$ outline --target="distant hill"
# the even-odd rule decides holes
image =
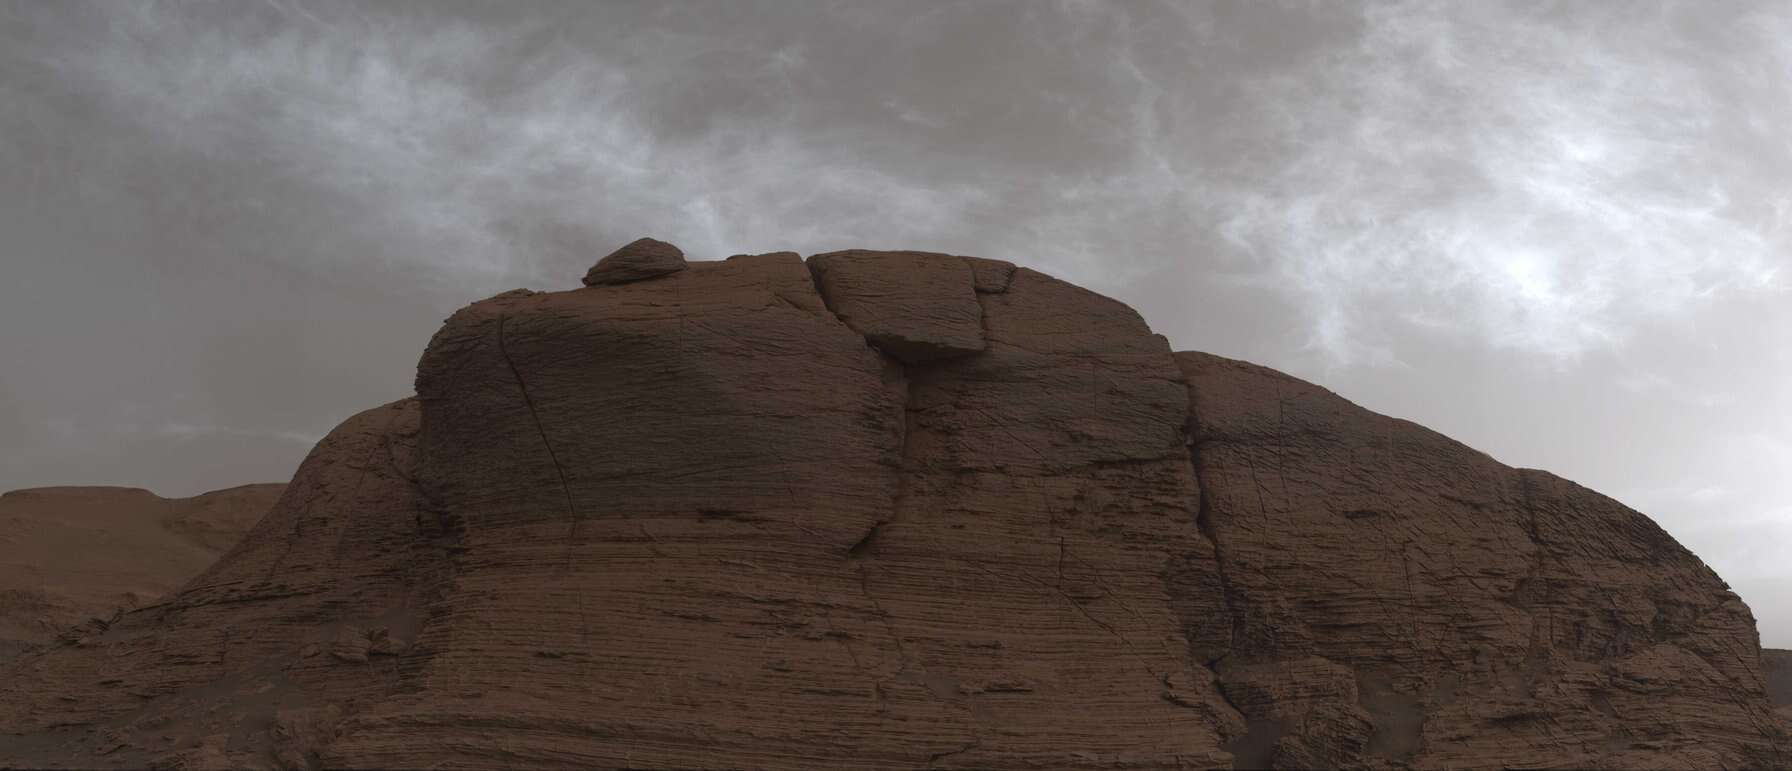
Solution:
[[[53,487],[17,490],[0,495],[0,659],[9,658],[27,647],[49,641],[68,628],[95,618],[108,619],[116,608],[137,608],[177,589],[227,551],[267,512],[285,489],[285,484],[252,484],[180,499],[163,498],[143,489],[119,487]]]

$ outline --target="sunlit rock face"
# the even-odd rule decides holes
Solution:
[[[1172,349],[1129,307],[1037,272],[992,260],[913,252],[776,253],[670,264],[655,246],[646,271],[564,292],[511,291],[455,312],[418,362],[417,396],[355,416],[318,445],[276,507],[236,549],[164,604],[126,614],[109,628],[0,668],[0,760],[21,765],[352,768],[537,766],[662,768],[1729,767],[1786,765],[1792,742],[1772,712],[1751,614],[1714,574],[1642,515],[1545,472],[1512,469],[1420,426],[1367,412],[1321,388],[1252,364]]]

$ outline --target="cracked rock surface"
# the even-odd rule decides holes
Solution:
[[[1023,267],[951,255],[854,251],[803,259],[792,252],[750,255],[567,292],[508,292],[455,312],[418,362],[417,396],[355,416],[318,444],[276,507],[240,546],[166,602],[126,614],[102,634],[0,664],[0,764],[79,767],[588,768],[1774,767],[1789,763],[1786,725],[1773,714],[1751,614],[1713,573],[1640,514],[1544,472],[1511,469],[1419,426],[1366,412],[1323,389],[1251,364],[1172,350],[1130,307]]]
[[[819,290],[840,320],[878,349],[908,365],[975,354],[986,348],[982,327],[982,310],[978,300],[976,275],[970,263],[962,257],[922,252],[879,252],[857,250],[814,255],[807,262]]]
[[[1190,390],[1193,445],[1209,531],[1218,546],[1233,625],[1233,652],[1217,669],[1222,685],[1248,718],[1252,740],[1238,747],[1243,765],[1324,766],[1407,764],[1417,767],[1776,767],[1788,763],[1785,725],[1774,720],[1764,687],[1753,615],[1713,572],[1646,517],[1598,494],[1542,471],[1510,468],[1424,427],[1361,410],[1326,390],[1259,366],[1200,353],[1178,353]],[[1288,671],[1310,668],[1317,674],[1281,684]]]

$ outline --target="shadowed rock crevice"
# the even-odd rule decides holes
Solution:
[[[979,294],[1001,294],[1007,291],[1014,278],[1017,268],[1013,263],[993,259],[974,257],[962,257],[972,272],[975,292]]]
[[[876,522],[861,539],[853,544],[847,551],[846,555],[848,559],[861,559],[869,556],[871,550],[875,545],[876,539],[885,522]]]
[[[884,367],[885,379],[900,378],[900,389],[890,389],[900,394],[900,400],[891,405],[891,411],[900,416],[895,423],[899,433],[889,460],[891,495],[887,514],[874,522],[861,539],[854,543],[847,551],[848,559],[863,559],[874,555],[877,539],[885,527],[897,521],[905,507],[910,487],[916,481],[912,478],[919,472],[918,459],[914,456],[912,442],[917,430],[911,407],[914,397],[914,374],[910,369],[918,369],[886,355],[882,355],[886,363]],[[866,569],[862,564],[859,569],[863,580]]]
[[[500,316],[497,321],[495,339],[498,352],[515,381],[520,396],[555,473],[565,500],[565,508],[568,525],[568,539],[573,540],[576,535],[578,516],[570,484],[565,471],[550,441],[534,400],[531,396],[521,371],[507,349],[505,342],[505,325],[509,317]]]
[[[1186,381],[1189,409],[1185,432],[1186,458],[1198,486],[1194,517],[1195,526],[1212,548],[1227,646],[1202,663],[1213,671],[1226,705],[1238,713],[1243,726],[1224,747],[1234,755],[1231,767],[1241,769],[1351,766],[1363,763],[1361,733],[1368,731],[1367,722],[1349,708],[1356,700],[1348,669],[1316,656],[1290,656],[1276,644],[1275,635],[1252,625],[1266,622],[1262,614],[1255,615],[1250,596],[1228,576],[1230,559],[1209,489],[1221,489],[1225,481],[1203,463],[1203,447],[1209,437],[1203,432],[1202,397],[1192,377]],[[1253,498],[1260,512],[1268,512],[1254,464],[1249,467],[1251,484],[1259,493]],[[1276,432],[1284,430],[1284,416],[1277,406]],[[1281,454],[1276,450],[1277,476],[1281,477]]]
[[[1213,526],[1210,500],[1205,491],[1200,460],[1197,418],[1191,414],[1190,438],[1188,451],[1190,467],[1198,486],[1194,521],[1198,531],[1212,548],[1215,571],[1219,584],[1228,634],[1225,648],[1210,658],[1204,658],[1202,664],[1210,669],[1222,659],[1241,647],[1243,640],[1244,614],[1237,606],[1244,605],[1244,599],[1237,595],[1227,575],[1227,562],[1224,549]]]

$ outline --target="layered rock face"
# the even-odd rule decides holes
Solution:
[[[163,597],[203,570],[240,539],[272,507],[285,485],[261,483],[168,500],[143,489],[110,487],[64,487],[17,490],[0,495],[0,659],[8,658],[26,648],[49,642],[71,627],[97,618],[97,624],[109,623],[116,609],[130,609]]]
[[[28,655],[0,668],[0,761],[32,765],[339,768],[554,766],[629,768],[1730,767],[1786,765],[1792,743],[1770,709],[1752,617],[1716,576],[1639,513],[1543,472],[1515,470],[1415,425],[1369,413],[1320,388],[1244,362],[1172,350],[1129,307],[1033,271],[993,260],[903,252],[773,253],[703,263],[640,241],[579,291],[506,293],[457,311],[431,342],[418,366],[417,397],[357,415],[318,445],[278,505],[235,550],[169,600],[129,613],[102,633]]]
[[[1218,548],[1233,625],[1233,656],[1216,664],[1216,672],[1257,735],[1238,749],[1247,765],[1329,766],[1381,759],[1426,767],[1718,767],[1785,765],[1789,744],[1765,697],[1753,616],[1716,575],[1642,514],[1546,472],[1504,467],[1484,455],[1414,424],[1369,413],[1316,386],[1246,363],[1186,352],[1176,356],[1188,375],[1196,468],[1202,484],[1202,518]]]

